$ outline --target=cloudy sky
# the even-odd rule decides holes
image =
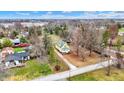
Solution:
[[[112,18],[120,19],[124,18],[124,12],[116,11],[117,12],[113,11],[115,12],[111,11],[72,11],[74,12],[70,11],[0,11],[0,19],[97,19]]]

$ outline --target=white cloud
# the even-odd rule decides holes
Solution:
[[[17,12],[16,14],[18,15],[29,16],[30,14],[31,13],[23,12]]]
[[[53,12],[46,12],[45,14],[37,15],[30,15],[33,13],[37,13],[39,12],[35,11],[31,13],[27,12],[19,12],[15,13],[17,14],[17,16],[13,16],[13,15],[10,17],[8,18],[25,18],[32,19],[30,18],[43,19],[96,19],[100,18],[98,19],[112,18],[116,18],[120,19],[124,18],[124,12],[101,12],[97,13],[96,11],[90,12],[91,11],[86,12],[88,11],[85,11],[81,13],[81,12],[77,15],[70,15],[72,14],[67,15],[63,14],[68,12],[68,13],[71,11],[64,11],[59,14],[57,14]]]
[[[64,11],[61,13],[71,13],[73,11]]]
[[[62,17],[62,19],[66,17],[63,15],[52,15],[44,14],[46,15],[41,15],[41,18],[46,19],[61,19]]]
[[[48,13],[47,11],[47,15],[51,15],[53,13],[49,11]]]
[[[38,13],[38,11],[33,11],[33,13]]]
[[[95,19],[99,18],[99,19],[112,18],[121,18],[119,19],[124,18],[124,12],[103,12],[99,13],[93,12],[83,12],[82,17],[82,18],[87,19]]]
[[[112,18],[124,18],[124,13],[120,13],[110,12],[105,12],[107,13],[103,12],[99,13],[93,12],[82,12],[84,13],[75,16],[73,15],[68,16],[63,14],[57,14],[55,15],[54,13],[54,15],[50,13],[49,13],[42,15],[41,16],[42,19],[96,19],[100,18],[98,19]]]

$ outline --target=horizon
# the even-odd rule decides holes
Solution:
[[[2,20],[7,19],[124,19],[124,11],[0,11],[0,19],[4,19]]]

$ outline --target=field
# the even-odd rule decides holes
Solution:
[[[124,69],[118,69],[114,67],[112,67],[111,70],[111,75],[109,76],[106,75],[106,69],[105,68],[103,69],[98,70],[91,72],[79,75],[69,78],[68,80],[75,81],[123,81],[124,79]]]

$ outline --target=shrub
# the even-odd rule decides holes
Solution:
[[[23,43],[28,43],[28,40],[24,37],[23,36],[20,38],[20,42]]]
[[[13,45],[12,41],[9,39],[5,38],[4,40],[3,38],[3,44],[2,42],[3,46],[4,47],[12,47]]]

